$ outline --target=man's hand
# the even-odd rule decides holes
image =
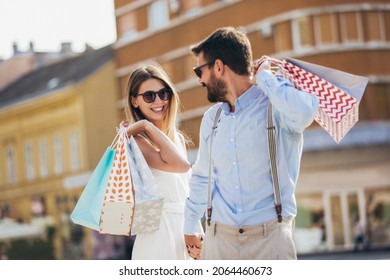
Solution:
[[[270,63],[267,56],[262,56],[261,58],[256,60],[253,65],[253,73],[255,76],[257,72],[261,72],[263,70],[271,70]]]
[[[201,258],[201,254],[202,242],[203,238],[196,235],[184,235],[186,247],[188,252],[189,256],[196,260],[202,259]]]

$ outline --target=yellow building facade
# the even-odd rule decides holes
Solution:
[[[225,26],[239,27],[246,32],[252,44],[254,59],[266,55],[280,59],[291,57],[370,78],[369,83],[359,107],[359,122],[338,145],[315,123],[306,132],[302,165],[296,193],[298,205],[296,240],[299,253],[329,250],[343,250],[353,248],[355,219],[359,219],[365,224],[368,241],[372,247],[390,245],[390,178],[386,170],[390,170],[390,102],[390,6],[388,1],[360,0],[261,1],[257,0],[194,0],[182,1],[114,0],[118,41],[114,44],[117,68],[116,73],[119,86],[123,91],[132,68],[138,64],[155,60],[164,67],[179,90],[182,107],[180,118],[181,129],[190,136],[195,144],[195,148],[189,151],[189,159],[194,162],[197,152],[199,128],[203,113],[212,105],[207,101],[205,89],[199,85],[192,69],[197,64],[190,52],[190,46],[200,41],[216,29]]]
[[[72,225],[69,219],[69,215],[89,177],[106,148],[110,145],[116,133],[115,128],[119,122],[119,116],[117,108],[117,84],[114,76],[115,68],[111,46],[103,49],[89,52],[72,59],[41,69],[21,78],[1,92],[4,98],[0,98],[0,212],[2,216],[29,223],[41,224],[54,227],[54,259],[66,258],[66,247],[69,241]],[[91,231],[84,230],[85,238],[81,248],[75,248],[83,258],[92,258]]]

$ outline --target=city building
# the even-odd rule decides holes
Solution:
[[[72,223],[69,217],[89,177],[106,149],[112,142],[116,134],[115,128],[119,123],[117,92],[118,88],[114,75],[115,71],[114,54],[111,44],[103,48],[89,51],[67,59],[31,71],[5,87],[0,93],[0,219],[10,218],[25,223],[39,225],[52,231],[53,259],[65,259],[94,258],[93,252],[94,248],[92,232]]]
[[[290,57],[370,78],[359,108],[359,121],[338,145],[315,122],[306,132],[301,172],[297,188],[298,212],[295,235],[298,252],[302,253],[327,250],[342,250],[354,248],[354,225],[360,220],[366,229],[366,238],[370,246],[381,246],[390,244],[390,134],[390,5],[388,1],[360,0],[310,0],[305,1],[231,0],[114,0],[117,31],[117,40],[115,44],[116,75],[120,93],[125,90],[126,82],[131,69],[138,64],[155,60],[164,67],[181,93],[182,111],[180,117],[181,128],[192,138],[195,146],[188,154],[192,163],[196,157],[200,122],[203,114],[212,104],[207,101],[205,89],[200,86],[192,70],[196,62],[189,49],[191,45],[197,43],[219,27],[228,26],[239,27],[247,33],[252,45],[254,58],[260,58],[263,54],[279,59]],[[119,94],[117,99],[122,101],[123,95]]]
[[[33,42],[30,42],[28,51],[23,51],[19,49],[18,45],[15,41],[12,47],[13,47],[13,55],[9,59],[3,60],[0,59],[0,91],[4,88],[9,84],[16,80],[22,76],[32,71],[51,64],[79,55],[79,53],[74,52],[72,49],[72,44],[68,42],[64,42],[61,44],[61,48],[59,52],[39,52],[35,50]],[[85,52],[86,51],[90,50],[90,46],[86,46]]]

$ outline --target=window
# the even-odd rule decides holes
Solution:
[[[282,52],[291,51],[292,49],[292,43],[290,27],[290,21],[285,21],[287,22],[282,22],[275,25],[275,44],[276,52]]]
[[[320,46],[325,45],[329,45],[336,44],[338,41],[337,17],[333,14],[321,14],[323,15],[316,16],[314,19],[314,25],[315,29],[314,33],[315,37],[316,45]]]
[[[362,23],[361,16],[359,13],[355,12],[347,12],[349,13],[344,13],[340,15],[340,20],[342,40],[343,43],[351,43],[362,42],[363,40],[363,36]]]
[[[149,28],[151,30],[155,30],[167,26],[169,22],[169,12],[167,2],[164,0],[160,0],[153,2],[149,7],[149,16],[148,14]]]
[[[62,140],[59,134],[58,133],[55,137],[54,142],[55,164],[55,173],[58,174],[62,173],[63,171],[63,157],[62,144]]]
[[[137,35],[137,26],[135,14],[134,12],[131,12],[118,17],[118,29],[119,37],[127,39],[135,38]]]
[[[16,171],[15,152],[14,147],[8,147],[6,151],[7,161],[7,172],[8,182],[11,183],[15,183],[16,181]]]
[[[367,38],[367,42],[368,41],[378,42],[385,41],[385,35],[384,18],[383,13],[376,11],[372,11],[364,14],[365,23],[364,25],[366,29]]]
[[[44,216],[46,211],[45,200],[43,197],[33,197],[31,201],[31,212],[33,217],[39,217]]]
[[[169,0],[169,6],[170,10],[172,13],[176,13],[180,11],[181,1],[177,0]],[[188,2],[187,0],[186,2]]]
[[[384,24],[386,41],[390,41],[390,11],[386,11],[382,13],[383,17],[383,22]]]
[[[41,138],[39,144],[39,150],[40,158],[39,156],[40,162],[40,173],[41,177],[46,177],[48,174],[48,161],[47,146],[47,142],[45,138]]]
[[[381,245],[388,244],[390,238],[390,234],[389,230],[390,226],[390,189],[387,185],[387,187],[381,188],[371,189],[367,191],[365,197],[367,197],[367,214],[368,218],[367,223],[367,230],[369,235],[371,239],[372,244],[376,244]]]
[[[29,142],[25,144],[25,157],[26,177],[29,181],[30,180],[34,179],[34,172],[33,157],[33,153],[32,144]]]
[[[76,170],[80,168],[79,146],[78,135],[76,132],[72,132],[70,135],[70,141],[71,159],[71,168],[72,170]]]
[[[313,25],[311,17],[302,17],[292,21],[292,34],[293,40],[294,50],[299,52],[301,50],[307,48],[313,47],[314,45],[314,38]]]
[[[321,194],[301,194],[297,199],[298,209],[297,207],[298,214],[296,218],[295,230],[294,231],[294,236],[296,248],[299,253],[306,253],[320,251],[326,248],[326,226],[324,214],[324,206]]]
[[[365,97],[362,101],[359,107],[359,119],[366,120],[388,120],[390,117],[390,113],[388,109],[390,102],[390,86],[387,84],[378,83],[374,84],[368,86],[366,90]]]
[[[201,1],[197,0],[188,0],[186,1],[182,1],[182,11],[183,15],[188,16],[196,15],[201,13]]]

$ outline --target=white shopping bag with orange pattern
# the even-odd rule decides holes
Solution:
[[[135,202],[130,168],[128,154],[128,147],[127,143],[128,139],[126,128],[123,127],[118,130],[119,138],[115,156],[106,188],[106,193],[104,198],[101,216],[99,232],[103,234],[125,235],[129,235],[132,224]]]

